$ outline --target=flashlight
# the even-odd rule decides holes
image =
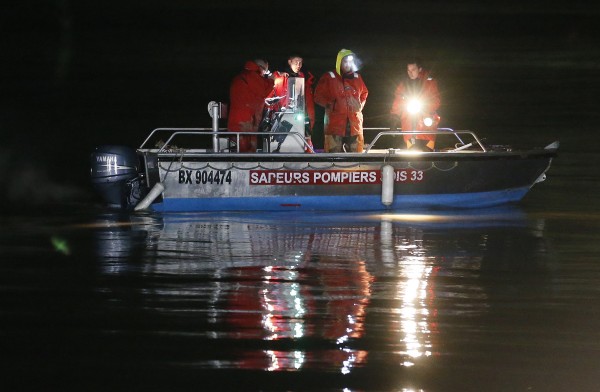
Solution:
[[[407,109],[409,113],[414,114],[418,113],[421,111],[422,107],[422,102],[416,99],[412,99],[408,101],[407,105]]]

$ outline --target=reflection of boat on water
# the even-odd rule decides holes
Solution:
[[[116,234],[99,238],[110,251],[105,263],[107,276],[137,273],[152,281],[137,294],[149,311],[191,317],[203,328],[193,333],[207,338],[251,342],[254,349],[239,350],[211,361],[211,366],[272,370],[288,370],[333,367],[345,374],[365,364],[369,356],[369,347],[360,343],[369,331],[387,345],[387,350],[407,367],[430,355],[436,355],[440,328],[440,318],[488,311],[487,294],[475,278],[469,285],[449,286],[447,279],[458,271],[464,276],[482,274],[490,263],[497,265],[515,258],[515,252],[535,253],[541,241],[528,241],[541,235],[520,209],[478,210],[469,216],[450,211],[440,211],[434,214],[287,214],[144,214],[140,223],[108,228],[122,233],[120,241],[130,235],[135,244],[125,248],[132,255],[114,254]],[[518,240],[519,245],[530,244],[531,250],[509,246]],[[467,304],[461,290],[466,290],[473,301]],[[146,235],[134,234],[141,229]]]
[[[182,261],[193,261],[193,259],[218,257],[206,265],[210,267],[232,264],[269,265],[288,264],[292,258],[299,266],[304,262],[308,262],[313,254],[341,258],[363,253],[365,249],[375,248],[374,244],[380,244],[385,248],[395,234],[406,232],[432,233],[438,230],[513,227],[527,226],[527,215],[517,206],[502,206],[487,209],[463,210],[414,211],[410,213],[343,213],[339,212],[319,213],[270,212],[252,213],[183,213],[159,215],[153,214],[114,214],[115,217],[128,217],[126,224],[116,227],[109,225],[105,236],[133,235],[140,231],[146,233],[150,246],[146,250],[162,257],[171,253]],[[103,222],[107,222],[112,214],[103,214]],[[115,247],[114,241],[110,241],[106,246]]]

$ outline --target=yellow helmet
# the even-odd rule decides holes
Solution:
[[[350,55],[354,55],[354,53],[350,50],[346,49],[342,49],[338,52],[336,62],[336,70],[337,74],[341,76],[341,63],[343,58]]]

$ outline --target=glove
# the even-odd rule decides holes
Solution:
[[[360,101],[357,98],[353,97],[349,97],[347,100],[348,104],[353,112],[360,112],[362,108]]]
[[[310,136],[305,138],[306,141],[308,146],[305,147],[305,153],[312,153],[314,151],[314,147]],[[310,148],[307,147],[310,146]],[[311,149],[312,147],[312,151]]]

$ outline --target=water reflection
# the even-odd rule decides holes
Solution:
[[[547,261],[548,246],[543,237],[543,221],[529,219],[521,210],[511,208],[469,212],[442,212],[405,215],[281,214],[204,214],[140,215],[114,221],[104,215],[97,225],[98,255],[103,274],[108,277],[135,277],[139,283],[130,288],[146,311],[162,318],[180,320],[167,333],[179,336],[192,336],[214,342],[222,350],[208,358],[196,358],[191,363],[200,368],[237,368],[273,371],[311,369],[328,369],[342,374],[390,360],[402,368],[412,368],[445,352],[447,331],[443,326],[459,317],[470,317],[489,311],[491,293],[482,283],[482,275],[515,262],[515,254],[532,256],[518,262],[540,268],[539,261]],[[122,294],[108,278],[102,291],[111,302]]]

